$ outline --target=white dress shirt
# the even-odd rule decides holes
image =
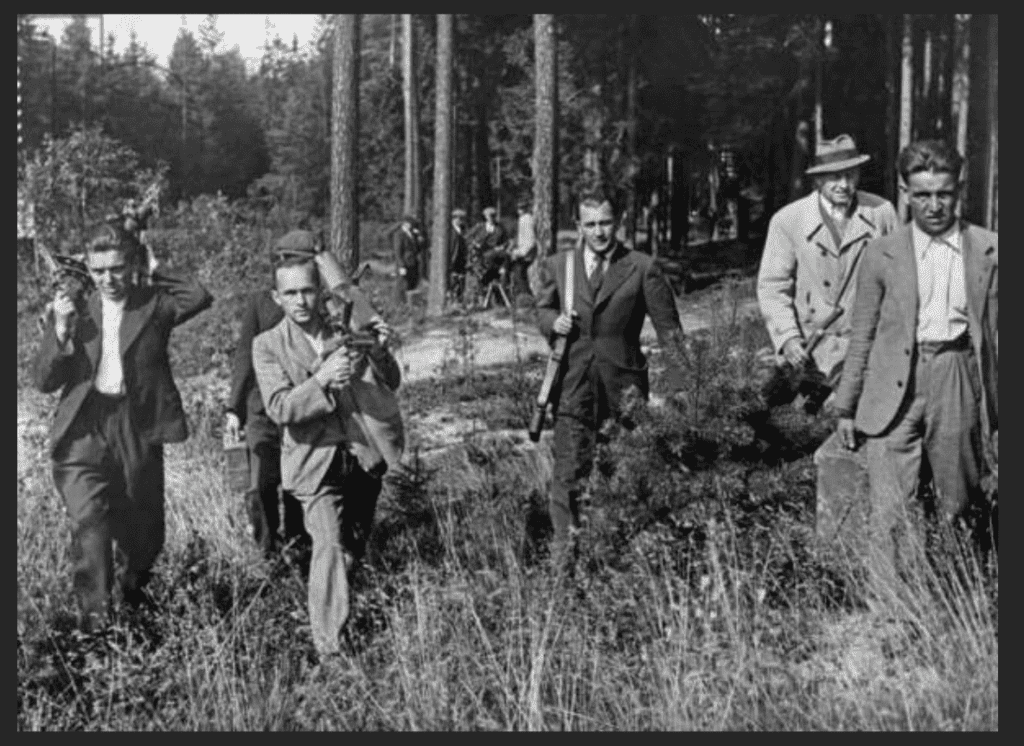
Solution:
[[[101,353],[94,386],[101,393],[111,395],[120,395],[123,391],[123,371],[120,348],[120,328],[126,299],[112,301],[101,295],[102,332],[101,341]]]
[[[599,260],[602,260],[602,273],[607,269],[608,259],[608,251],[601,257],[588,246],[584,252],[585,269],[588,280],[592,280],[594,272],[598,265]]]
[[[912,227],[915,260],[917,268],[919,297],[918,308],[917,341],[951,341],[960,336],[968,327],[967,304],[965,291],[961,233],[957,224],[940,236],[931,236],[918,228],[916,224]]]

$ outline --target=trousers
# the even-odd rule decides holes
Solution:
[[[250,476],[250,486],[246,496],[247,506],[255,542],[266,555],[272,553],[276,548],[281,521],[280,513],[283,506],[283,542],[306,536],[302,506],[290,491],[281,490],[280,447],[280,438],[277,426],[268,419],[250,416],[246,424],[246,439],[249,452]]]
[[[877,594],[890,595],[898,586],[898,570],[912,555],[913,533],[908,531],[908,505],[917,493],[923,459],[927,460],[933,479],[937,512],[942,523],[952,524],[981,493],[981,469],[984,457],[981,423],[981,387],[980,374],[973,349],[968,344],[965,348],[934,351],[919,347],[904,403],[893,425],[883,435],[867,438],[866,455],[871,502],[868,578]]]
[[[75,421],[54,455],[53,474],[55,485],[65,504],[72,528],[71,557],[73,588],[82,613],[90,617],[104,618],[108,613],[114,583],[114,544],[124,560],[124,569],[118,583],[123,598],[131,598],[149,581],[151,568],[165,541],[163,445],[146,443],[133,428],[130,401],[125,397],[111,397],[93,391],[85,401]]]
[[[295,495],[303,506],[305,526],[312,539],[312,548],[307,588],[309,617],[314,645],[320,656],[340,652],[339,635],[349,615],[349,574],[364,553],[382,483],[380,477],[372,476],[359,466],[354,456],[339,447],[325,476],[315,493]]]

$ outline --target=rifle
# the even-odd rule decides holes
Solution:
[[[823,339],[828,329],[845,312],[841,306],[835,306],[821,325],[812,332],[803,343],[809,358],[805,366],[797,367],[785,362],[775,367],[762,392],[768,406],[773,407],[792,402],[800,395],[804,396],[804,408],[809,414],[818,411],[833,388],[835,382],[827,380],[810,356]]]
[[[564,372],[562,363],[567,345],[567,335],[558,334],[553,344],[542,385],[536,400],[529,427],[529,437],[534,442],[539,442],[540,437],[546,415],[556,383],[560,383]],[[570,251],[566,255],[565,292],[564,313],[572,314],[574,285],[575,251]]]

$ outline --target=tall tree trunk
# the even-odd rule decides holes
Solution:
[[[903,18],[900,105],[899,147],[900,151],[910,143],[911,139],[913,96],[913,15],[904,13]],[[902,223],[908,219],[907,212],[907,202],[905,193],[900,189],[898,199],[898,214]]]
[[[636,248],[636,236],[638,204],[637,189],[637,169],[636,141],[637,119],[637,71],[636,46],[636,15],[630,15],[629,20],[627,42],[629,50],[627,60],[628,67],[626,81],[626,114],[627,130],[626,153],[630,176],[628,184],[628,236],[632,246]]]
[[[899,92],[898,77],[899,65],[897,64],[899,44],[899,16],[882,15],[885,32],[886,105],[885,122],[885,159],[883,167],[884,189],[884,196],[895,204],[898,200],[898,191],[896,171],[897,147]]]
[[[988,153],[986,173],[985,212],[985,225],[991,230],[998,231],[998,22],[998,15],[993,14],[988,17],[988,38],[987,51],[989,64],[986,85],[988,97]]]
[[[452,90],[453,48],[453,18],[451,14],[437,14],[436,84],[433,213],[430,277],[427,311],[429,317],[439,317],[443,311],[446,292],[448,248],[449,240],[451,203]]]
[[[921,18],[924,34],[922,53],[922,77],[920,89],[918,123],[920,130],[919,137],[932,138],[936,137],[933,114],[933,58],[934,47],[933,18],[927,14]]]
[[[813,119],[814,123],[814,136],[812,144],[812,153],[816,154],[819,146],[824,138],[823,117],[823,102],[824,68],[823,39],[824,30],[822,21],[820,20],[816,24],[817,56],[815,62],[815,95]]]
[[[951,104],[955,126],[955,142],[957,151],[966,158],[970,84],[970,45],[969,40],[970,14],[956,14],[956,26],[954,36],[954,73],[951,98]]]
[[[415,41],[415,29],[412,14],[402,14],[402,82],[404,114],[405,163],[403,212],[415,216],[421,223],[423,218],[423,208],[420,161],[418,91],[414,63],[416,46]]]
[[[396,66],[396,55],[397,37],[398,17],[394,14],[389,14],[390,35],[389,44],[389,70],[393,71]]]
[[[336,14],[334,20],[335,25],[332,118],[331,178],[331,215],[330,224],[331,248],[340,265],[353,273],[359,264],[359,223],[357,189],[358,159],[359,63],[360,50],[359,29],[361,16],[357,14]]]
[[[558,115],[556,38],[555,17],[550,14],[535,14],[533,18],[535,45],[535,131],[533,161],[533,182],[534,212],[539,256],[548,256],[557,252],[558,163],[557,121]]]

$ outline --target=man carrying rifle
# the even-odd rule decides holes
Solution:
[[[308,604],[313,642],[321,659],[339,654],[339,635],[349,615],[349,576],[364,551],[385,471],[400,455],[402,445],[381,437],[382,430],[376,425],[399,416],[394,393],[400,382],[400,368],[387,348],[393,331],[364,303],[354,324],[352,318],[352,302],[321,289],[321,276],[332,290],[338,286],[329,277],[339,269],[328,254],[307,252],[282,257],[275,266],[273,298],[285,313],[282,322],[253,339],[253,366],[267,414],[283,429],[281,455],[282,486],[293,493],[303,506],[305,526],[313,540],[308,582]],[[367,329],[361,336],[347,331],[352,327]]]
[[[592,470],[595,444],[602,423],[618,414],[622,391],[634,385],[646,399],[649,388],[647,361],[639,346],[644,317],[650,315],[663,348],[682,332],[672,289],[652,258],[616,242],[616,216],[620,214],[610,197],[599,189],[582,194],[579,205],[580,245],[572,251],[559,253],[542,261],[539,271],[538,309],[540,330],[555,347],[560,337],[565,339],[564,372],[554,397],[554,471],[548,505],[554,530],[552,556],[560,562],[579,523],[579,486]]]
[[[869,241],[892,232],[898,223],[893,205],[881,197],[857,189],[861,167],[871,156],[859,153],[851,136],[842,135],[819,144],[814,164],[806,172],[815,178],[815,191],[780,209],[770,220],[757,283],[757,296],[775,350],[782,357],[783,369],[824,382],[827,391],[837,383],[847,346],[856,284],[855,276],[863,248]]]

